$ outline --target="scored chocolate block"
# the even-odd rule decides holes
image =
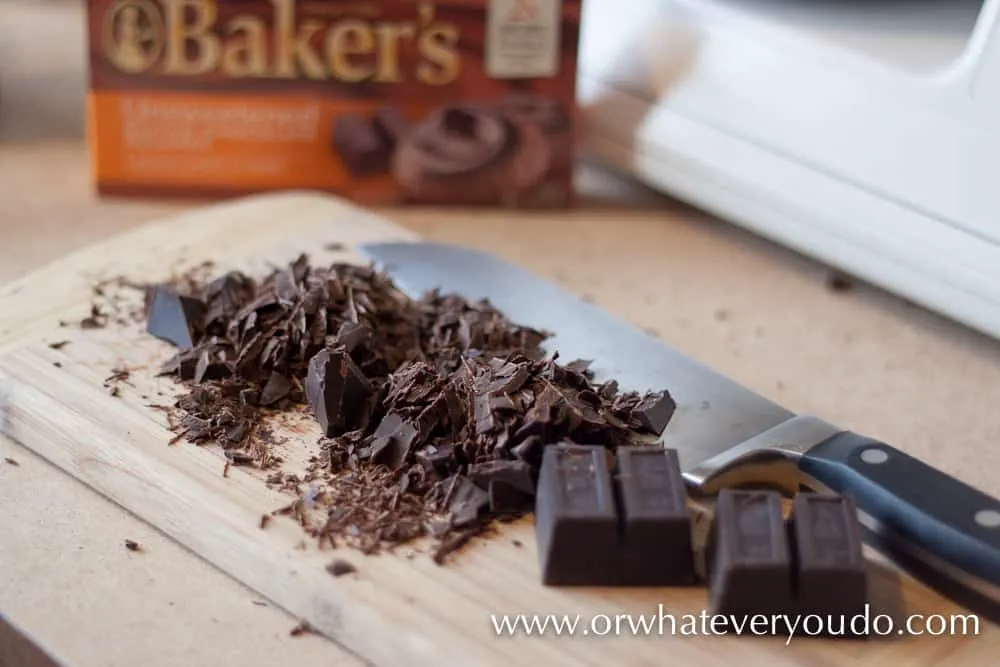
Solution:
[[[392,147],[369,120],[359,115],[345,114],[337,117],[334,124],[332,141],[334,148],[340,157],[346,169],[354,176],[364,176],[387,172],[390,167]]]
[[[681,585],[694,583],[694,569],[691,530],[691,516],[687,505],[685,484],[680,471],[678,456],[676,450],[648,447],[622,447],[617,450],[617,473],[616,478],[623,540],[618,571],[620,585]]]
[[[719,493],[716,502],[709,586],[709,606],[713,614],[744,616],[763,614],[787,613],[793,606],[791,556],[782,512],[781,497],[777,492],[761,491],[741,491],[726,489]]]
[[[863,612],[867,597],[867,572],[862,549],[862,543],[856,508],[852,500],[842,496],[811,493],[800,493],[793,498],[791,522],[792,548],[795,560],[794,587],[799,613],[850,618]]]
[[[537,543],[543,584],[548,585],[603,585],[612,567],[618,540],[618,522],[605,447],[598,446],[551,445],[545,449],[536,495],[535,516]]]
[[[610,476],[607,449],[598,446],[554,445],[545,449],[537,487],[535,514],[543,583],[547,585],[634,586],[684,585],[694,583],[694,574],[690,516],[686,502],[686,493],[675,450],[650,447],[619,447],[615,476]]]

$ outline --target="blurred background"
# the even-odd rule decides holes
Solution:
[[[591,177],[593,168],[613,169],[617,175],[673,197],[996,338],[1000,333],[1000,227],[992,221],[1000,205],[1000,190],[992,184],[1000,166],[1000,0],[815,0],[652,0],[624,3],[613,0],[584,0],[577,91],[581,121],[579,150],[586,166],[576,181],[586,206],[601,200],[611,179]],[[86,81],[85,2],[78,0],[0,0],[0,167],[6,167],[5,205],[22,215],[36,207],[37,189],[18,186],[18,179],[45,180],[45,200],[89,196],[79,170]],[[126,200],[113,209],[81,209],[81,216],[99,215],[76,229],[113,229],[136,212],[176,210],[178,202],[146,199],[138,210]],[[59,227],[59,234],[72,237],[75,228]]]

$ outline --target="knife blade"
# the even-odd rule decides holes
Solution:
[[[727,486],[776,485],[791,493],[803,486],[840,493],[854,498],[868,543],[942,593],[990,618],[1000,619],[1000,501],[890,446],[808,415],[798,415],[731,380],[646,333],[541,278],[489,254],[443,243],[367,243],[357,248],[395,281],[398,287],[415,299],[430,290],[456,293],[472,301],[486,299],[515,322],[554,334],[544,344],[548,353],[558,352],[563,360],[588,359],[597,379],[616,379],[623,390],[669,390],[678,407],[662,438],[664,445],[677,449],[684,477],[695,493],[710,494]]]

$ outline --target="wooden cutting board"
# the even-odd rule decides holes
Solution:
[[[171,446],[163,412],[147,406],[170,402],[177,388],[170,380],[155,377],[155,370],[172,352],[168,345],[150,339],[139,324],[88,330],[59,324],[88,316],[96,281],[122,276],[138,281],[161,280],[209,260],[217,273],[234,267],[257,274],[307,251],[315,261],[363,260],[350,249],[357,243],[386,240],[414,241],[416,236],[370,213],[329,196],[294,193],[262,196],[210,207],[149,226],[81,251],[0,290],[0,430],[130,511],[357,656],[377,665],[732,665],[882,665],[986,664],[989,653],[1000,647],[1000,631],[984,622],[979,637],[900,637],[862,642],[759,638],[671,636],[669,618],[659,625],[659,614],[673,614],[679,632],[687,614],[699,616],[707,603],[704,589],[557,589],[540,586],[531,520],[502,526],[497,535],[475,541],[444,566],[435,565],[425,544],[369,558],[342,548],[335,554],[356,564],[358,573],[334,579],[324,569],[336,552],[304,542],[300,528],[290,520],[278,518],[262,531],[260,516],[288,503],[289,498],[266,487],[258,473],[236,467],[223,477],[224,460],[218,449],[181,443]],[[875,567],[873,581],[890,608],[893,593],[901,594],[905,613],[963,613],[959,608],[912,580]],[[576,636],[497,636],[491,614],[565,614],[582,619]],[[304,461],[315,448],[317,430],[309,420],[288,424],[283,453],[288,461]],[[115,397],[104,384],[113,367],[133,370]],[[651,631],[636,636],[621,613],[651,621]],[[55,350],[49,343],[69,340]],[[595,618],[594,632],[583,632]]]

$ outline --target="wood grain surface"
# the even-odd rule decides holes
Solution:
[[[988,625],[975,637],[905,637],[862,643],[813,640],[754,639],[656,636],[496,637],[489,614],[580,614],[585,620],[595,615],[650,614],[699,614],[705,605],[704,589],[553,589],[539,586],[531,519],[503,527],[496,536],[476,541],[446,567],[435,566],[423,545],[368,559],[350,551],[336,552],[358,565],[358,574],[334,579],[323,570],[334,552],[304,545],[297,525],[279,520],[261,531],[258,517],[288,501],[277,492],[269,491],[258,476],[239,468],[222,477],[223,456],[211,448],[180,444],[171,447],[162,412],[146,406],[151,402],[167,402],[176,386],[154,375],[156,365],[170,355],[169,348],[143,334],[139,326],[84,331],[58,325],[87,315],[93,282],[121,274],[137,280],[157,280],[209,259],[220,269],[239,268],[256,272],[308,250],[318,262],[357,256],[321,250],[330,241],[351,245],[368,240],[416,240],[416,235],[329,197],[289,193],[197,210],[84,250],[0,291],[0,310],[20,311],[24,325],[0,347],[0,391],[4,412],[2,431],[129,511],[365,661],[382,665],[494,665],[663,664],[668,654],[671,664],[730,665],[737,657],[745,665],[879,665],[888,662],[910,665],[974,664],[996,648],[1000,632]],[[905,613],[953,613],[961,610],[905,577],[900,591]],[[315,430],[305,421],[286,445],[289,459],[301,458],[314,444]],[[112,366],[135,369],[120,398],[111,396],[102,384]],[[65,339],[71,342],[55,351],[47,343]],[[875,580],[890,584],[894,577],[878,575]]]

